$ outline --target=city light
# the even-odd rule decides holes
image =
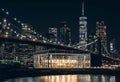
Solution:
[[[21,23],[22,26],[24,26],[24,23]]]
[[[21,23],[21,21],[16,21],[19,23]]]
[[[19,34],[15,35],[18,37],[19,37]]]
[[[13,30],[14,29],[10,29],[11,33]]]
[[[13,32],[16,33],[16,31]]]
[[[8,20],[4,19],[3,22],[6,22]]]
[[[10,12],[6,12],[7,16],[9,13]]]
[[[7,27],[8,31],[10,28],[11,27]]]
[[[14,18],[15,21],[17,21],[17,18]]]
[[[2,9],[2,11],[5,11],[5,9]]]
[[[10,24],[12,23],[8,23],[8,26],[12,25]]]
[[[32,41],[36,41],[38,39],[35,38],[33,39],[32,40]]]
[[[29,26],[25,25],[25,29],[26,28]]]

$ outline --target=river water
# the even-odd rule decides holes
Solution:
[[[20,78],[10,79],[6,81],[3,82],[120,82],[118,81],[117,81],[115,76],[103,75],[54,75],[52,76],[45,76],[31,77]],[[120,78],[119,76],[118,78]]]

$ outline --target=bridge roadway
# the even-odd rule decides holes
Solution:
[[[22,39],[18,37],[8,36],[7,36],[0,34],[0,41],[6,42],[10,42],[21,43],[26,44],[37,45],[44,46],[50,48],[48,47],[53,48],[67,50],[73,50],[81,52],[85,52],[85,53],[89,51],[87,51],[81,50],[77,48],[70,46],[63,45],[55,43],[47,42],[48,41],[36,40],[32,39],[34,40],[26,39],[22,38],[24,39]]]
[[[0,41],[6,42],[10,42],[21,43],[26,44],[37,45],[44,46],[49,48],[53,48],[66,50],[70,51],[71,50],[78,53],[91,53],[91,52],[83,50],[81,50],[77,48],[70,46],[63,45],[59,44],[51,43],[52,42],[47,42],[39,40],[35,40],[25,39],[21,39],[21,38],[8,35],[7,36],[2,34],[0,34]],[[107,60],[112,61],[120,62],[120,59],[113,58],[108,56],[102,55],[102,58]],[[95,52],[94,54],[96,54]]]

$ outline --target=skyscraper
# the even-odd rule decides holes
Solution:
[[[106,31],[106,27],[104,23],[104,21],[100,21],[102,22],[96,22],[96,36],[101,38],[101,42],[103,46],[103,47],[107,49],[107,40]],[[102,52],[105,53],[105,49],[102,49]]]
[[[79,46],[78,47],[82,49],[86,49],[88,47],[84,46],[87,44],[87,20],[86,22],[87,18],[84,14],[84,1],[82,4],[82,15],[79,19]]]
[[[49,39],[53,42],[57,42],[57,28],[49,28],[49,33],[48,31],[49,35]]]
[[[62,27],[60,29],[60,42],[64,44],[68,44],[66,45],[71,44],[71,34],[70,29],[67,25],[67,23],[68,22],[64,21],[62,22],[61,23]]]

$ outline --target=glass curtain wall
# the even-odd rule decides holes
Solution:
[[[72,54],[66,53],[68,54],[64,53],[56,53],[58,54],[52,53],[47,54],[49,53],[45,54],[40,54],[34,55],[34,67],[37,68],[81,68],[90,67],[90,54]]]

